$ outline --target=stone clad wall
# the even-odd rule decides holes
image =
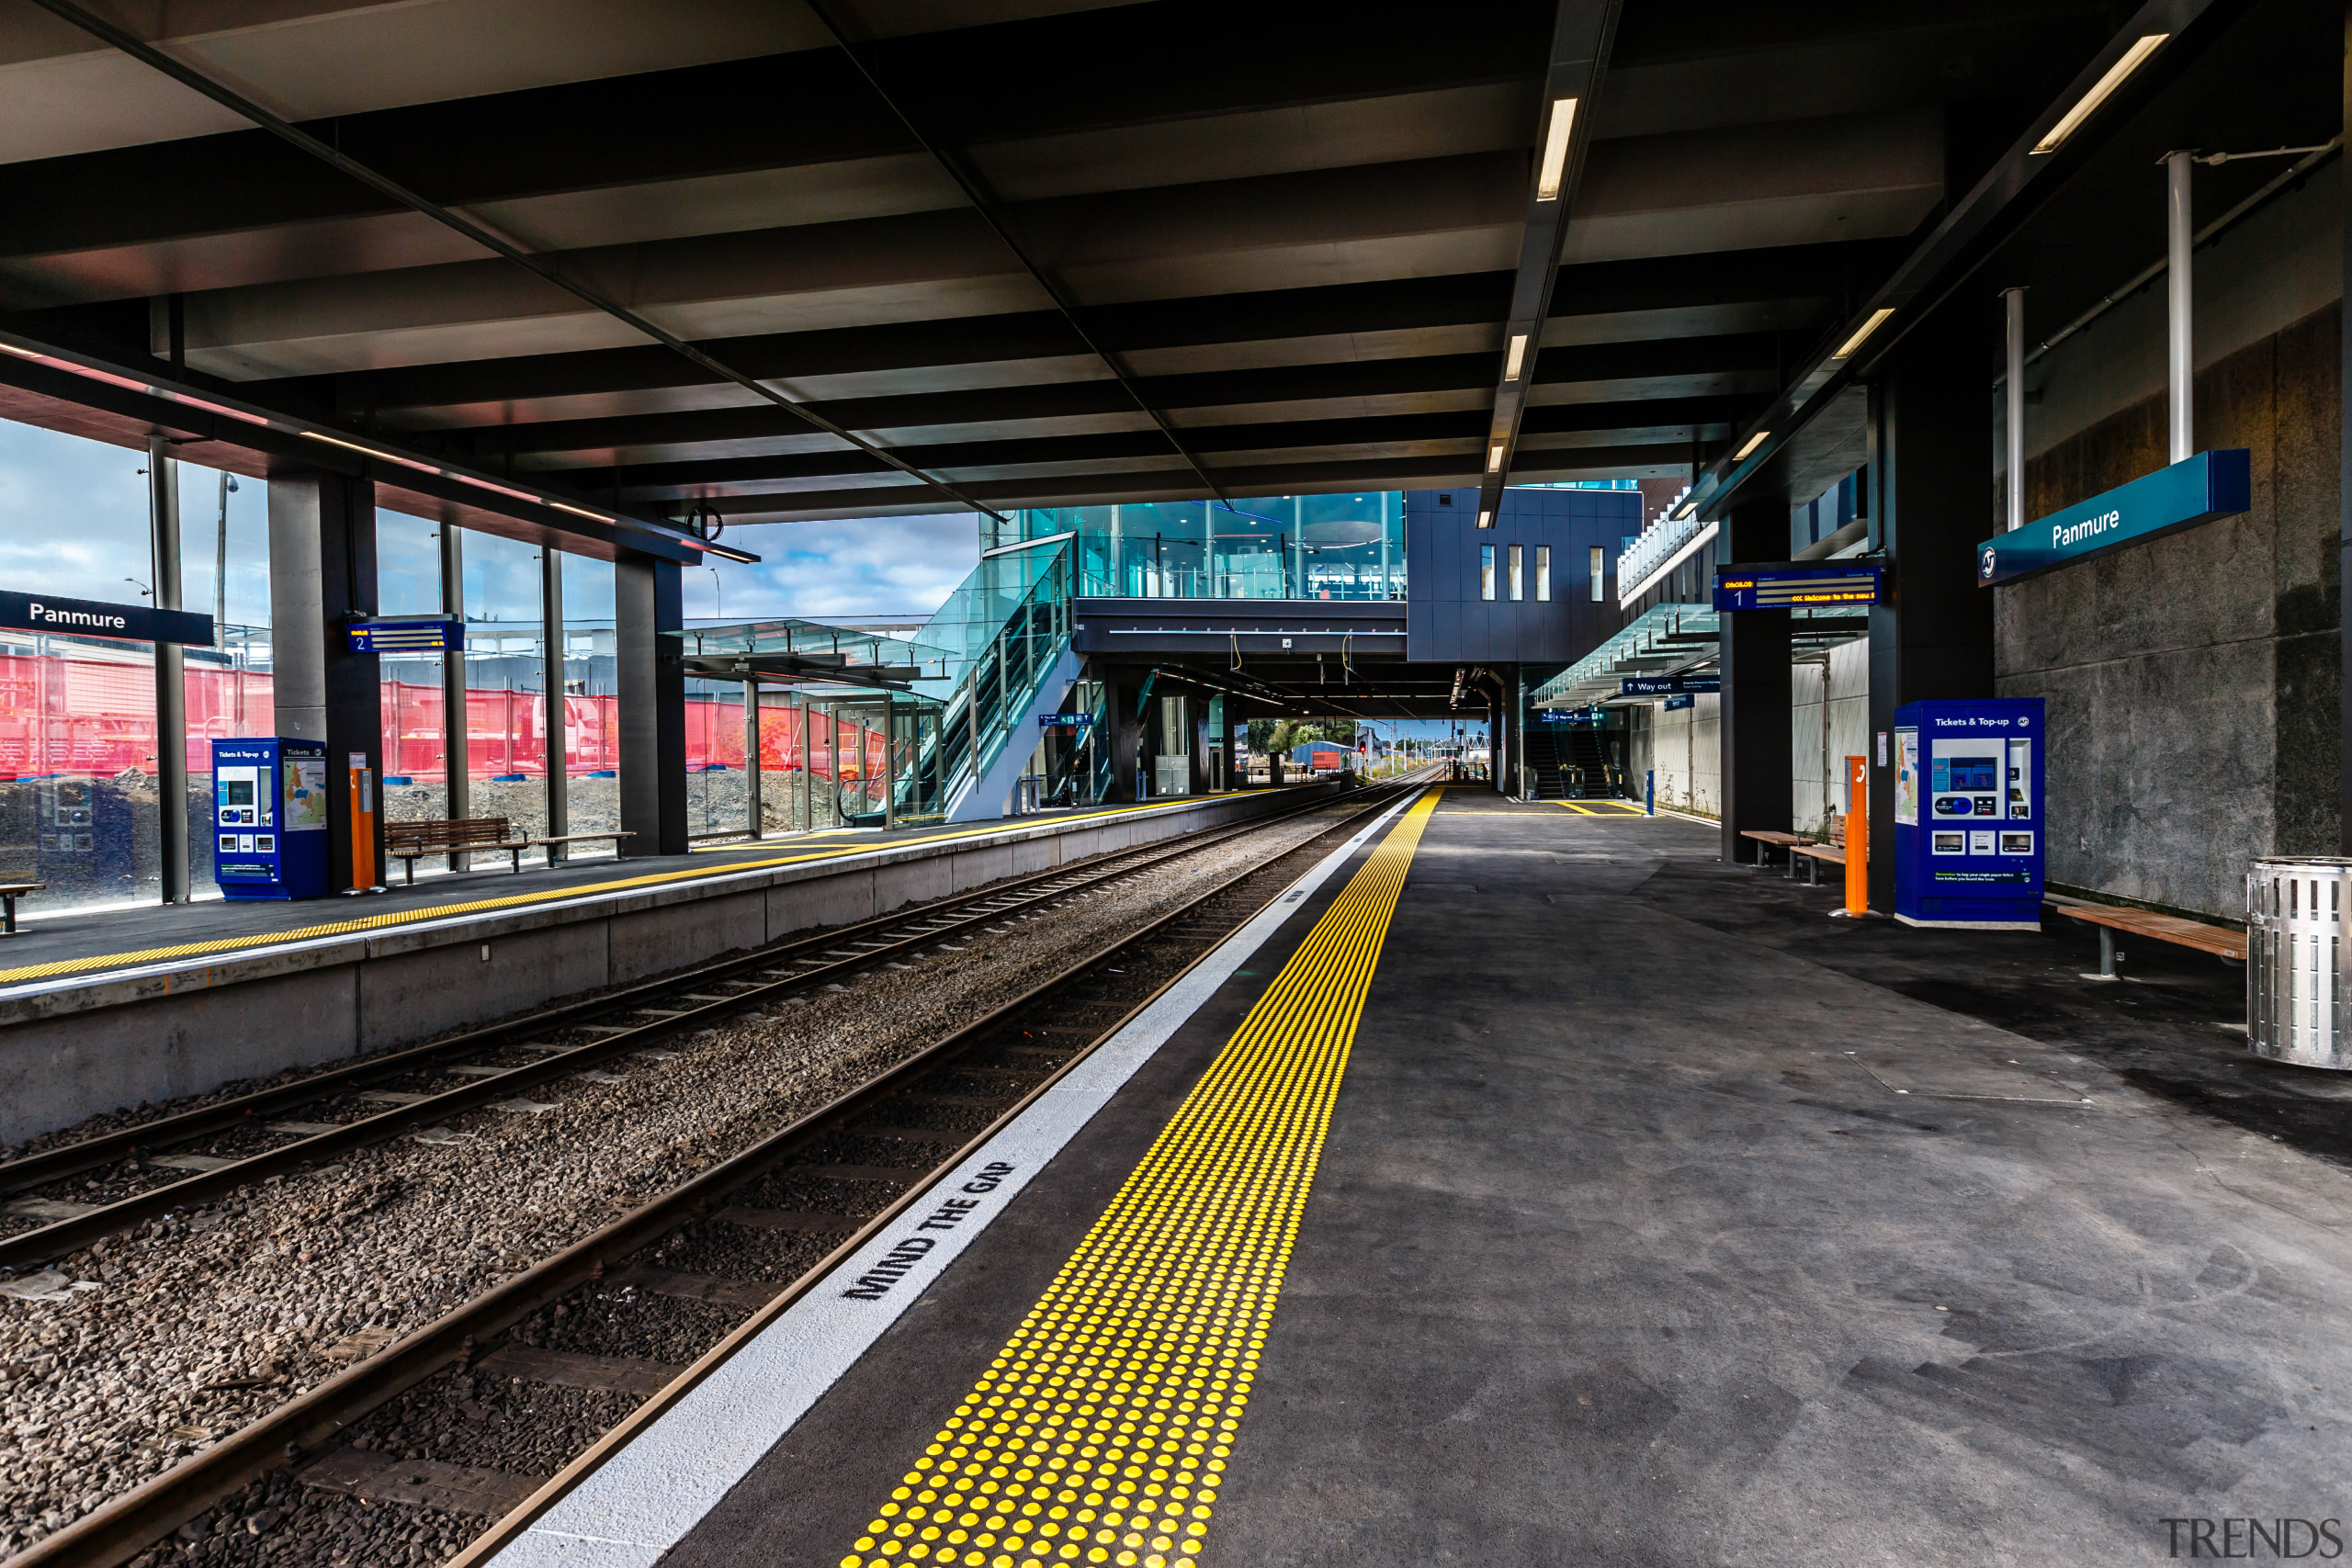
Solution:
[[[2312,313],[2200,370],[2197,384],[2197,446],[2252,450],[2253,510],[1995,592],[1997,694],[2046,698],[2051,729],[2047,874],[2053,884],[2194,912],[2242,919],[2245,862],[2260,853],[2335,853],[2338,843],[2340,303]],[[2028,459],[2026,515],[2036,518],[2165,466],[2167,402],[2162,394],[2138,400]]]

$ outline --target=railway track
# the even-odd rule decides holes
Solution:
[[[1123,851],[781,943],[600,996],[409,1048],[368,1057],[299,1080],[0,1163],[6,1213],[37,1225],[0,1238],[0,1274],[20,1273],[174,1212],[217,1200],[269,1178],[320,1166],[356,1147],[426,1132],[454,1114],[514,1101],[523,1090],[567,1078],[714,1021],[850,977],[926,949],[979,935],[995,926],[1294,819],[1326,804],[1323,799],[1167,844]],[[69,1184],[96,1171],[127,1194],[96,1203]],[[328,1106],[324,1118],[302,1121],[296,1113]]]
[[[544,1465],[499,1468],[485,1433],[504,1414],[527,1417],[555,1392],[587,1410],[576,1470],[675,1398],[757,1322],[787,1305],[1197,961],[1279,894],[1330,843],[1419,787],[1416,782],[1363,792],[1330,826],[1272,859],[1222,877],[1146,925],[1063,964],[1057,973],[866,1081],[300,1394],[10,1559],[6,1568],[121,1564],[176,1529],[198,1562],[426,1561],[494,1524],[537,1487],[554,1496],[570,1474],[548,1483]],[[1006,920],[1012,897],[1048,905],[1240,835],[1228,831],[1013,884],[788,946],[813,962],[776,975],[777,949],[599,1001],[601,1018],[726,968],[742,988],[697,1006],[729,1011],[887,959],[887,953]],[[389,1554],[345,1539],[402,1512],[439,1523],[439,1546],[419,1557],[415,1540]],[[677,1032],[694,1010],[662,1010],[672,1016],[624,1027],[641,1051],[650,1031]],[[428,1049],[481,1048],[481,1032]]]

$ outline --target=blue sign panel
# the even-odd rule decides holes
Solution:
[[[1875,562],[1841,562],[1820,565],[1803,564],[1718,567],[1713,592],[1713,608],[1719,613],[1820,605],[1876,604],[1882,597],[1883,568]]]
[[[2240,448],[2206,451],[1984,542],[1977,551],[1980,586],[2012,581],[2120,547],[2143,542],[2212,520],[2251,510],[2250,451]]]
[[[1090,713],[1069,713],[1066,714],[1046,714],[1038,716],[1038,721],[1041,728],[1085,728],[1092,727],[1095,716]]]
[[[329,846],[326,749],[322,742],[266,737],[213,739],[215,879],[230,900],[313,898],[328,894]]]
[[[214,629],[210,615],[133,605],[0,591],[0,626],[159,643],[209,647],[214,644]]]
[[[1679,695],[1669,696],[1663,705],[1664,710],[1669,712],[1691,708],[1695,705],[1695,694],[1686,693]]]
[[[462,622],[435,618],[379,619],[350,623],[346,628],[350,651],[359,653],[458,651],[464,647],[464,629]]]
[[[2047,760],[2042,698],[1925,701],[1896,709],[1894,738],[1896,918],[1908,925],[2038,930],[2047,834],[2043,786]]]
[[[1720,691],[1720,674],[1702,674],[1677,676],[1632,676],[1621,678],[1621,696],[1670,695],[1690,693],[1716,693]]]

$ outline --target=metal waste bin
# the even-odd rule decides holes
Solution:
[[[2247,1025],[2249,1043],[2255,1054],[2272,1060],[2336,1070],[2352,1070],[2352,1032],[2346,1025],[2343,938],[2347,895],[2352,895],[2352,860],[2337,857],[2278,857],[2252,861],[2247,876]]]

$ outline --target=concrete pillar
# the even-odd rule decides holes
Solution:
[[[351,756],[360,754],[379,783],[382,774],[379,662],[376,654],[351,652],[345,628],[349,618],[376,614],[378,587],[373,483],[333,474],[297,471],[272,473],[268,486],[274,705],[277,734],[325,742],[329,764],[330,887],[339,891],[351,886],[352,825],[348,792],[340,786]],[[375,817],[373,864],[383,866],[381,810]]]
[[[688,850],[682,638],[660,635],[683,627],[681,568],[675,562],[626,551],[616,561],[616,647],[621,829],[636,835],[623,846],[631,854],[684,854]]]
[[[1792,826],[1792,616],[1787,610],[1762,610],[1721,615],[1719,762],[1722,806],[1722,856],[1726,863],[1754,857],[1742,852],[1755,843],[1739,837],[1746,830],[1789,832]],[[1770,496],[1736,504],[1724,523],[1724,560],[1728,564],[1783,560],[1789,556],[1789,512],[1785,502]]]
[[[184,654],[180,644],[154,644],[161,902],[169,905],[187,902],[190,893]],[[169,438],[158,434],[149,437],[149,473],[151,484],[153,604],[157,609],[183,610],[180,514],[177,464]]]
[[[1884,552],[1890,599],[1871,608],[1870,622],[1870,842],[1882,850],[1870,857],[1870,898],[1873,909],[1892,910],[1894,895],[1894,777],[1890,747],[1895,708],[1925,699],[1994,695],[1993,593],[1976,583],[1975,547],[1990,530],[1995,512],[1991,447],[1993,431],[1984,390],[1996,342],[1996,321],[1962,306],[1917,327],[1869,389],[1870,546]]]

